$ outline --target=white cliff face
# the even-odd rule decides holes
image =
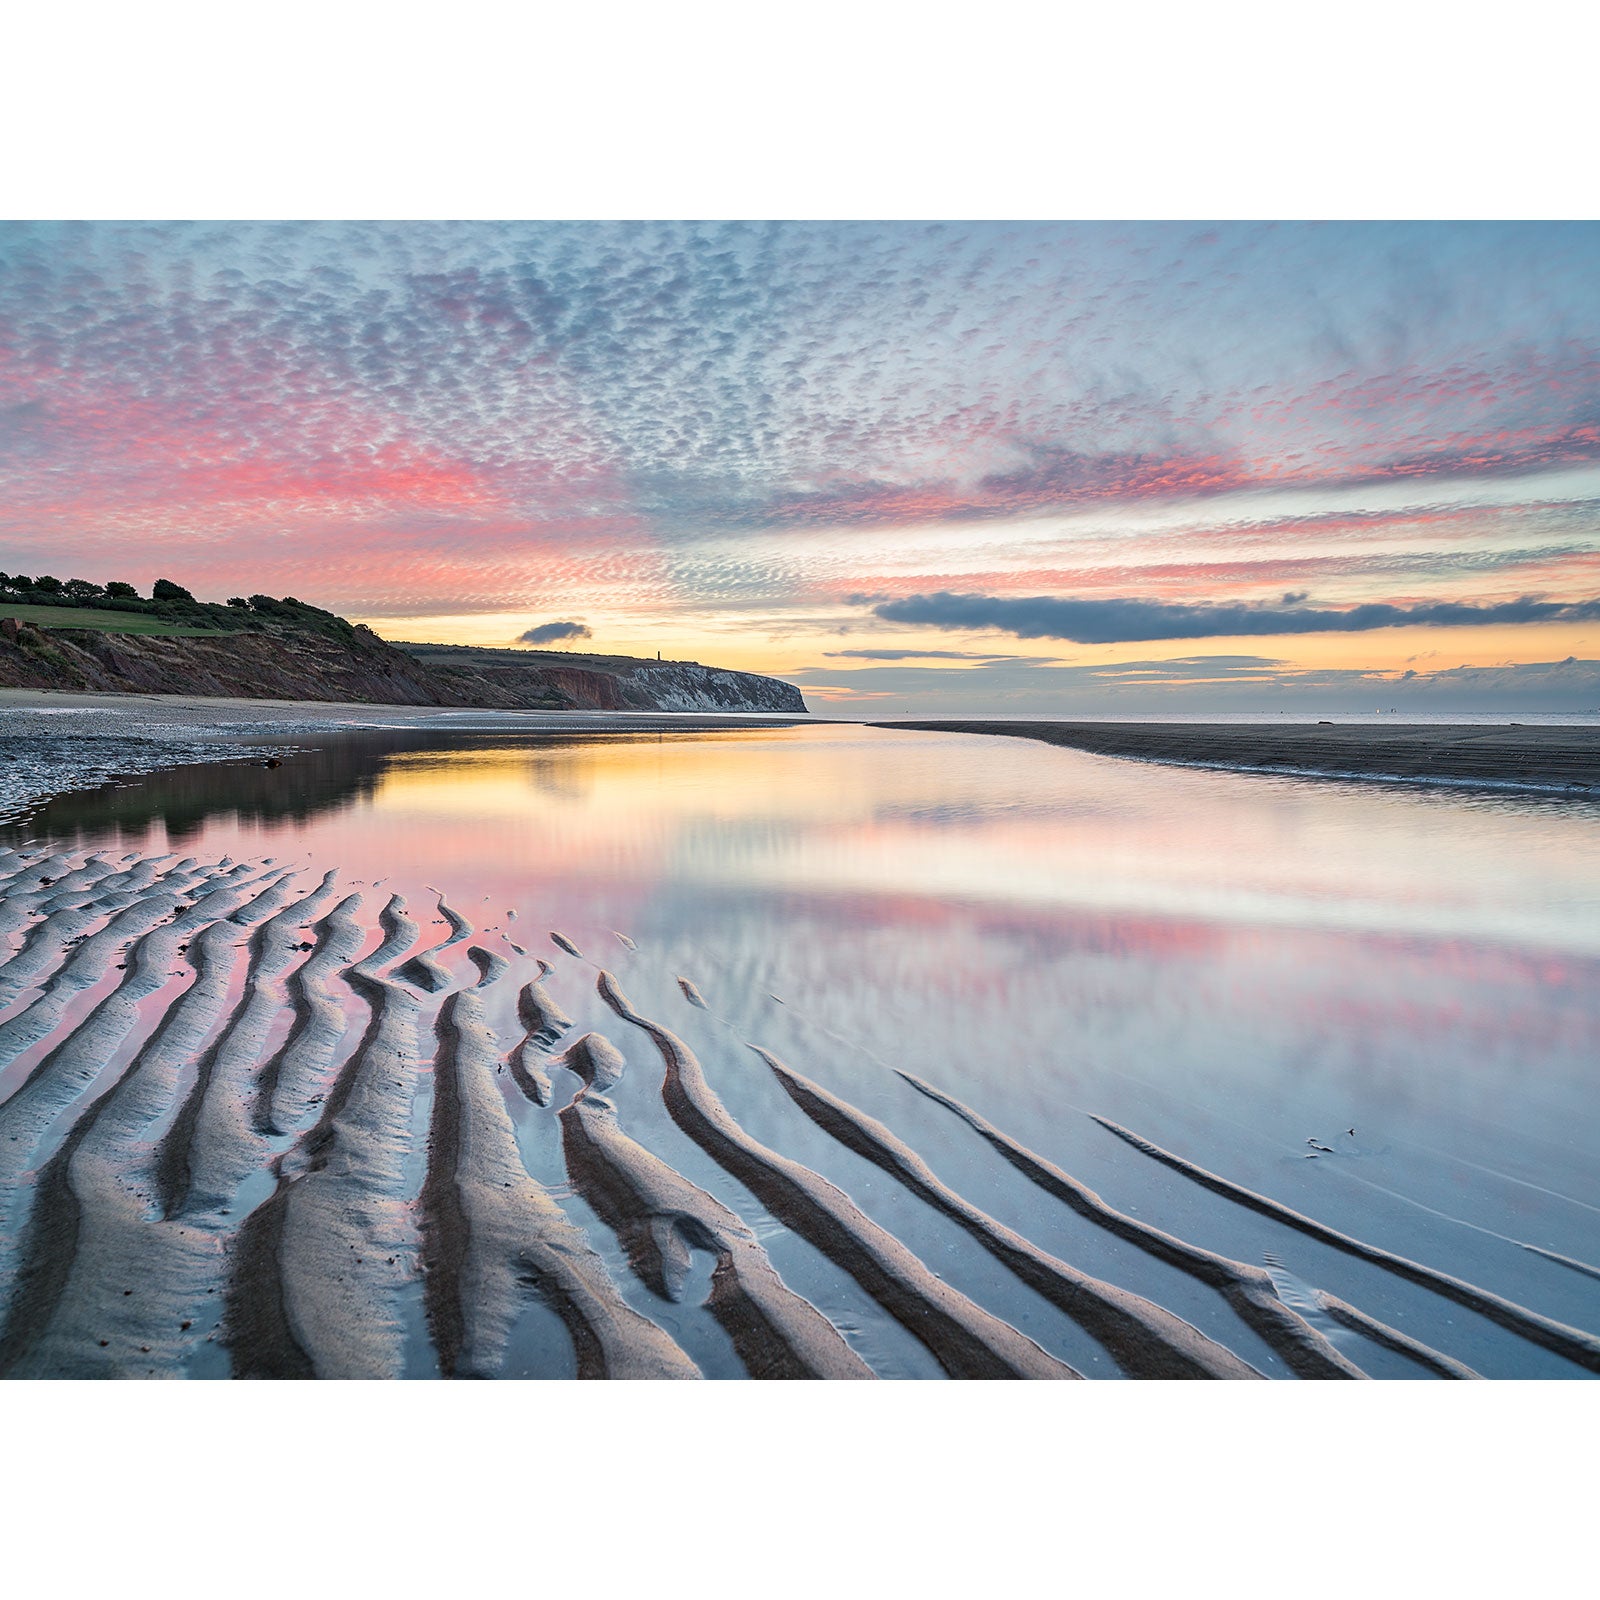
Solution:
[[[637,708],[670,711],[737,711],[806,713],[808,709],[798,688],[790,684],[760,675],[689,664],[640,665],[619,680],[624,696],[632,703],[638,694]]]
[[[806,715],[809,710],[798,687],[768,676],[686,662],[653,661],[562,651],[525,651],[465,646],[406,644],[403,651],[418,664],[436,693],[416,693],[417,701],[507,709],[592,709],[681,712],[733,712]]]

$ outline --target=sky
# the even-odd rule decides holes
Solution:
[[[1580,710],[1600,706],[1600,232],[1597,224],[897,224],[0,224],[0,569],[149,584],[168,576],[204,598],[291,593],[403,639],[567,648],[696,660],[786,677],[821,715],[1142,715],[1328,709]]]

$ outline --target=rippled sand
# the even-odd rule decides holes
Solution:
[[[589,1377],[868,1377],[900,1369],[839,1305],[820,1306],[785,1280],[766,1246],[776,1230],[799,1237],[949,1377],[1076,1378],[1083,1366],[1029,1336],[983,1295],[965,1293],[813,1166],[762,1141],[734,1115],[681,1029],[708,1010],[700,976],[678,977],[684,1022],[638,1009],[616,967],[559,930],[524,934],[504,911],[484,930],[445,891],[426,905],[302,860],[183,857],[23,846],[0,855],[0,1309],[0,1371],[9,1376],[491,1377],[514,1371]],[[1123,1376],[1362,1378],[1378,1351],[1419,1375],[1477,1377],[1458,1352],[1421,1340],[1370,1309],[1300,1281],[1281,1262],[1307,1236],[1413,1292],[1440,1298],[1582,1373],[1600,1371],[1600,1338],[1430,1264],[1359,1239],[1102,1117],[1098,1123],[1150,1180],[1162,1173],[1266,1220],[1270,1247],[1256,1265],[1185,1238],[1185,1206],[1117,1206],[1030,1145],[1027,1127],[996,1127],[945,1084],[900,1069],[904,1086],[1034,1186],[1041,1212],[1064,1207],[1119,1249],[1152,1258],[1217,1301],[1206,1332],[1161,1300],[1086,1271],[966,1199],[903,1135],[748,1037],[755,1059],[813,1128],[948,1220],[1011,1279],[1051,1305]],[[623,1115],[615,1090],[643,1072],[676,1132],[749,1197],[744,1216]],[[522,1118],[544,1123],[562,1170],[531,1171]],[[1561,1273],[1600,1278],[1589,1262],[1524,1242]],[[604,1032],[571,1021],[586,990],[613,1020]],[[637,941],[618,932],[615,958],[638,960]]]

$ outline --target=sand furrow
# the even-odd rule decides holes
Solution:
[[[0,981],[10,983],[10,973],[37,943],[38,917],[89,912],[96,897],[92,889],[111,872],[95,858],[90,858],[101,870],[87,873],[82,869],[72,869],[69,857],[53,856],[17,876],[0,897],[0,940],[25,930],[20,947],[0,950]],[[28,984],[12,985],[11,993],[18,992]]]
[[[162,878],[184,871],[178,864],[164,867],[163,863],[173,862],[173,856],[168,855],[136,858],[132,863],[102,880],[98,886],[99,891],[106,894],[142,893]]]
[[[1444,1378],[1460,1380],[1479,1380],[1482,1375],[1469,1366],[1371,1316],[1327,1291],[1315,1290],[1314,1295],[1317,1303],[1326,1314],[1345,1327],[1370,1339],[1384,1347],[1409,1358]]]
[[[419,929],[396,893],[380,913],[384,943],[345,972],[346,981],[370,1004],[371,1020],[354,1052],[339,1070],[316,1123],[275,1165],[277,1189],[241,1227],[228,1289],[226,1336],[236,1375],[252,1377],[380,1378],[400,1375],[405,1334],[398,1309],[418,1243],[403,1193],[411,1107],[417,1090],[422,1004],[414,991],[394,979],[392,969],[415,944]]]
[[[1311,1285],[1294,1275],[1275,1252],[1267,1251],[1262,1258],[1278,1297],[1299,1316],[1331,1333],[1336,1327],[1351,1330],[1387,1349],[1400,1354],[1440,1376],[1455,1379],[1477,1379],[1480,1375],[1464,1364],[1394,1328],[1332,1294]]]
[[[96,1080],[137,1021],[139,1004],[169,982],[173,962],[195,933],[222,917],[244,897],[243,886],[224,882],[210,887],[181,910],[178,896],[166,890],[156,892],[167,899],[176,915],[135,941],[129,948],[127,969],[121,982],[58,1044],[34,1068],[0,1108],[0,1195],[4,1194],[25,1168],[39,1140],[54,1119]]]
[[[826,1132],[897,1179],[903,1185],[957,1223],[1024,1282],[1074,1320],[1105,1347],[1121,1369],[1131,1377],[1259,1379],[1262,1374],[1221,1345],[1155,1303],[1077,1270],[975,1207],[942,1182],[916,1153],[882,1124],[791,1069],[768,1051],[755,1047],[799,1107]]]
[[[446,938],[432,948],[437,951],[450,947],[468,937],[476,931],[474,925],[462,914],[449,905],[443,893],[436,890],[438,911],[448,924],[450,931]]]
[[[509,970],[509,962],[505,957],[479,946],[469,946],[468,957],[478,973],[477,987],[483,989],[500,980]]]
[[[441,891],[435,890],[438,911],[447,923],[450,931],[443,940],[413,956],[396,975],[404,981],[428,992],[438,994],[447,991],[455,981],[449,971],[437,958],[439,954],[457,944],[475,932],[473,925],[464,916],[449,905]]]
[[[366,935],[355,915],[364,901],[359,892],[347,896],[314,927],[315,948],[307,959],[291,973],[286,986],[296,1019],[288,1037],[263,1068],[257,1085],[252,1122],[258,1134],[277,1135],[301,1122],[309,1112],[311,1094],[325,1079],[347,1026],[344,1011],[328,983],[350,964]]]
[[[199,1061],[196,1079],[158,1150],[156,1169],[163,1211],[169,1217],[218,1211],[228,1206],[238,1185],[262,1159],[265,1140],[250,1124],[249,1102],[269,1031],[286,1002],[284,975],[298,953],[300,925],[314,916],[332,894],[336,872],[329,869],[315,889],[288,904],[260,924],[250,939],[250,959],[244,992],[221,1034]]]
[[[1564,1268],[1590,1278],[1600,1280],[1600,1269],[1591,1264],[1539,1246],[1520,1241],[1514,1241],[1523,1249]]]
[[[784,1285],[755,1236],[741,1218],[622,1132],[613,1106],[586,1087],[559,1113],[567,1168],[579,1193],[618,1237],[639,1277],[661,1298],[680,1301],[692,1249],[710,1253],[716,1260],[706,1306],[727,1333],[748,1373],[755,1378],[871,1378],[875,1376],[816,1307]]]
[[[525,1030],[524,1039],[508,1054],[506,1061],[515,1082],[524,1095],[538,1105],[549,1106],[552,1096],[552,1085],[542,1063],[560,1037],[574,1026],[573,1020],[549,997],[541,982],[535,980],[524,984],[518,999],[518,1016]]]
[[[122,1290],[100,1287],[89,1297],[88,1320],[71,1315],[68,1287],[79,1272],[103,1285],[106,1263],[85,1237],[95,1224],[100,1234],[134,1233],[141,1211],[137,1198],[115,1184],[109,1193],[93,1193],[86,1204],[72,1180],[72,1167],[83,1142],[95,1132],[99,1112],[116,1091],[107,1091],[74,1125],[60,1149],[42,1167],[33,1185],[33,1204],[21,1252],[22,1259],[0,1338],[0,1377],[130,1376],[172,1368],[182,1317],[162,1318],[169,1337],[152,1346],[147,1328],[150,1280],[166,1281],[162,1252],[140,1237],[137,1258],[116,1275],[125,1280]]]
[[[72,960],[76,946],[105,915],[105,909],[91,902],[76,901],[51,911],[30,927],[20,947],[13,956],[0,967],[0,1009],[8,1006],[26,990],[48,983],[47,973],[52,975]]]
[[[82,893],[115,873],[117,867],[100,854],[89,854],[80,862],[74,863],[70,852],[60,852],[24,871],[7,893],[35,895],[45,900],[55,895]]]
[[[1355,1238],[1185,1160],[1105,1118],[1097,1116],[1092,1119],[1130,1145],[1209,1190],[1295,1230],[1438,1293],[1481,1314],[1505,1328],[1592,1371],[1600,1371],[1600,1337],[1556,1321],[1456,1277]]]
[[[43,887],[47,887],[74,869],[70,854],[58,851],[40,856],[23,866],[7,884],[7,904],[13,903],[17,898],[33,894]],[[4,907],[0,907],[0,916],[4,916]]]
[[[602,1095],[622,1079],[625,1071],[625,1061],[617,1047],[602,1035],[591,1032],[581,1036],[559,1056],[552,1058],[552,1064],[573,1072],[589,1090]]]
[[[476,990],[453,993],[440,1011],[428,1172],[421,1195],[427,1311],[445,1376],[492,1376],[499,1368],[524,1285],[533,1287],[561,1317],[574,1341],[579,1377],[692,1378],[699,1371],[663,1330],[626,1306],[602,1263],[546,1191],[527,1174],[517,1149],[514,1129],[495,1084],[496,1045],[484,1023]]]
[[[0,1369],[21,1376],[115,1376],[174,1375],[191,1348],[190,1330],[218,1285],[222,1257],[219,1239],[193,1227],[161,1221],[148,1201],[153,1189],[146,1130],[169,1106],[177,1081],[220,1018],[243,937],[239,921],[212,922],[192,943],[187,956],[197,981],[174,1002],[117,1082],[89,1107],[39,1176],[16,1298],[0,1346]]]
[[[1079,1214],[1220,1292],[1237,1314],[1271,1346],[1300,1378],[1358,1379],[1367,1376],[1320,1332],[1279,1300],[1270,1277],[1263,1269],[1230,1259],[1190,1243],[1114,1209],[1090,1188],[1006,1135],[967,1106],[901,1069],[898,1076],[966,1122],[1022,1173]]]
[[[1331,1168],[1342,1180],[1355,1183],[1406,1207],[1443,1220],[1456,1226],[1526,1251],[1565,1269],[1600,1281],[1600,1267],[1481,1225],[1451,1212],[1434,1207],[1392,1188],[1362,1177],[1340,1164]],[[1546,1191],[1556,1199],[1581,1205],[1551,1191]]]
[[[750,1189],[771,1213],[829,1257],[923,1343],[952,1377],[1080,1377],[1074,1370],[937,1278],[911,1251],[859,1211],[846,1195],[809,1169],[758,1143],[731,1117],[707,1083],[698,1060],[679,1038],[634,1010],[609,972],[599,973],[598,992],[619,1016],[651,1035],[666,1065],[662,1096],[673,1119],[709,1155]]]
[[[145,894],[117,908],[103,926],[74,946],[59,945],[55,954],[62,958],[49,978],[40,985],[40,995],[0,1024],[0,1066],[4,1066],[51,1033],[74,996],[98,983],[110,969],[112,956],[121,952],[125,944],[148,933],[159,921],[171,914],[187,885],[181,880],[158,895]]]
[[[0,939],[8,939],[28,926],[33,919],[63,907],[110,900],[123,893],[133,896],[150,886],[159,875],[159,862],[172,860],[170,856],[146,859],[139,864],[144,870],[137,882],[130,873],[106,866],[86,876],[71,866],[70,858],[58,855],[42,860],[0,884]],[[20,946],[0,952],[0,972],[14,960]],[[99,858],[93,856],[90,861],[99,867]]]
[[[450,988],[453,980],[448,970],[433,958],[431,951],[424,951],[410,958],[397,973],[398,977],[414,987],[433,994],[443,993]]]

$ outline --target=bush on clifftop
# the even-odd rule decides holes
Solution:
[[[355,627],[342,617],[289,595],[279,599],[259,593],[247,599],[234,595],[224,604],[197,600],[186,587],[164,578],[155,581],[150,599],[142,598],[133,584],[114,580],[102,586],[86,579],[60,580],[48,575],[38,578],[0,573],[0,588],[31,605],[78,608],[153,616],[185,626],[224,632],[278,631],[272,624],[288,624],[292,630],[321,634],[353,645],[359,640]]]

